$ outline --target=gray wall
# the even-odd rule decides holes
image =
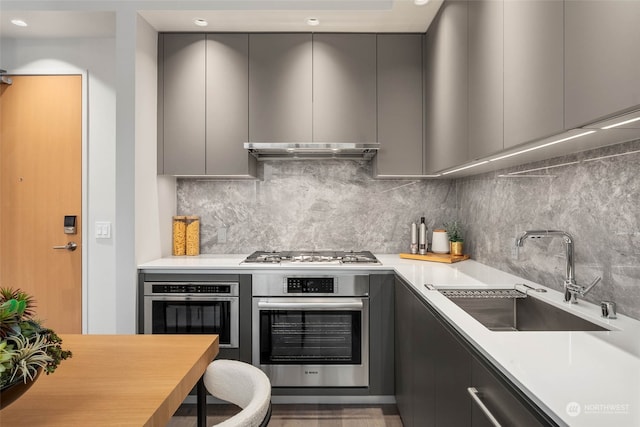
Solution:
[[[457,187],[460,220],[467,225],[466,246],[474,259],[502,270],[560,290],[565,272],[564,248],[560,239],[528,239],[519,251],[518,260],[512,258],[515,237],[523,231],[530,229],[556,229],[568,231],[575,239],[576,274],[578,283],[587,285],[596,276],[602,276],[602,281],[586,298],[597,303],[605,298],[617,301],[619,312],[640,319],[640,157],[640,140],[551,160],[458,180]],[[515,177],[504,177],[510,172],[538,169]]]
[[[425,215],[429,229],[453,218],[456,211],[455,183],[451,181],[391,180],[375,180],[370,177],[370,163],[346,160],[288,161],[259,162],[260,181],[210,181],[179,178],[177,185],[177,210],[179,215],[197,215],[201,217],[201,253],[250,253],[256,250],[369,250],[379,253],[409,252],[410,224]],[[227,243],[218,243],[218,230],[227,226]]]
[[[457,216],[465,226],[466,250],[477,261],[560,290],[565,268],[564,247],[559,239],[527,240],[516,261],[512,253],[515,237],[524,230],[538,228],[560,229],[569,232],[575,239],[576,273],[579,284],[587,284],[597,275],[604,279],[587,297],[594,302],[611,299],[617,302],[620,312],[640,319],[640,140],[520,167],[452,181],[375,180],[370,178],[369,164],[352,161],[272,161],[259,164],[261,179],[256,181],[211,181],[188,179],[178,179],[178,214],[200,215],[201,219],[201,253],[249,253],[255,250],[318,249],[365,249],[380,253],[408,252],[409,224],[425,214],[430,230]],[[227,243],[217,243],[219,227],[227,227]],[[502,177],[508,173],[536,169],[516,176]]]

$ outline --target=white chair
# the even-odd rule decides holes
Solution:
[[[203,381],[206,388],[214,397],[234,404],[243,409],[237,414],[216,425],[220,427],[260,427],[268,425],[271,415],[271,384],[268,377],[259,369],[247,363],[233,360],[214,360],[208,367],[203,377]]]

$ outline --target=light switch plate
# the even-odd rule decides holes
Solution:
[[[217,230],[217,234],[218,240],[217,238],[218,243],[226,243],[227,239],[227,228],[225,227],[219,227]]]
[[[107,239],[111,238],[111,222],[96,222],[95,225],[95,231],[96,239]]]

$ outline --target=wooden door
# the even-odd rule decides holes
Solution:
[[[82,135],[82,76],[14,76],[12,85],[1,85],[0,91],[0,286],[20,288],[35,296],[37,316],[58,333],[80,333],[82,329],[82,273],[81,161]],[[64,215],[77,215],[76,234],[64,234]],[[53,249],[69,242],[77,244],[77,250]]]

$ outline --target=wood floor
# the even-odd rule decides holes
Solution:
[[[296,426],[313,427],[403,427],[395,405],[325,405],[303,404],[278,404],[272,406],[272,416],[268,427],[292,427]],[[178,410],[167,427],[196,427],[196,405],[182,405]],[[230,405],[208,405],[207,425],[211,426],[224,420],[239,411],[237,407]]]

